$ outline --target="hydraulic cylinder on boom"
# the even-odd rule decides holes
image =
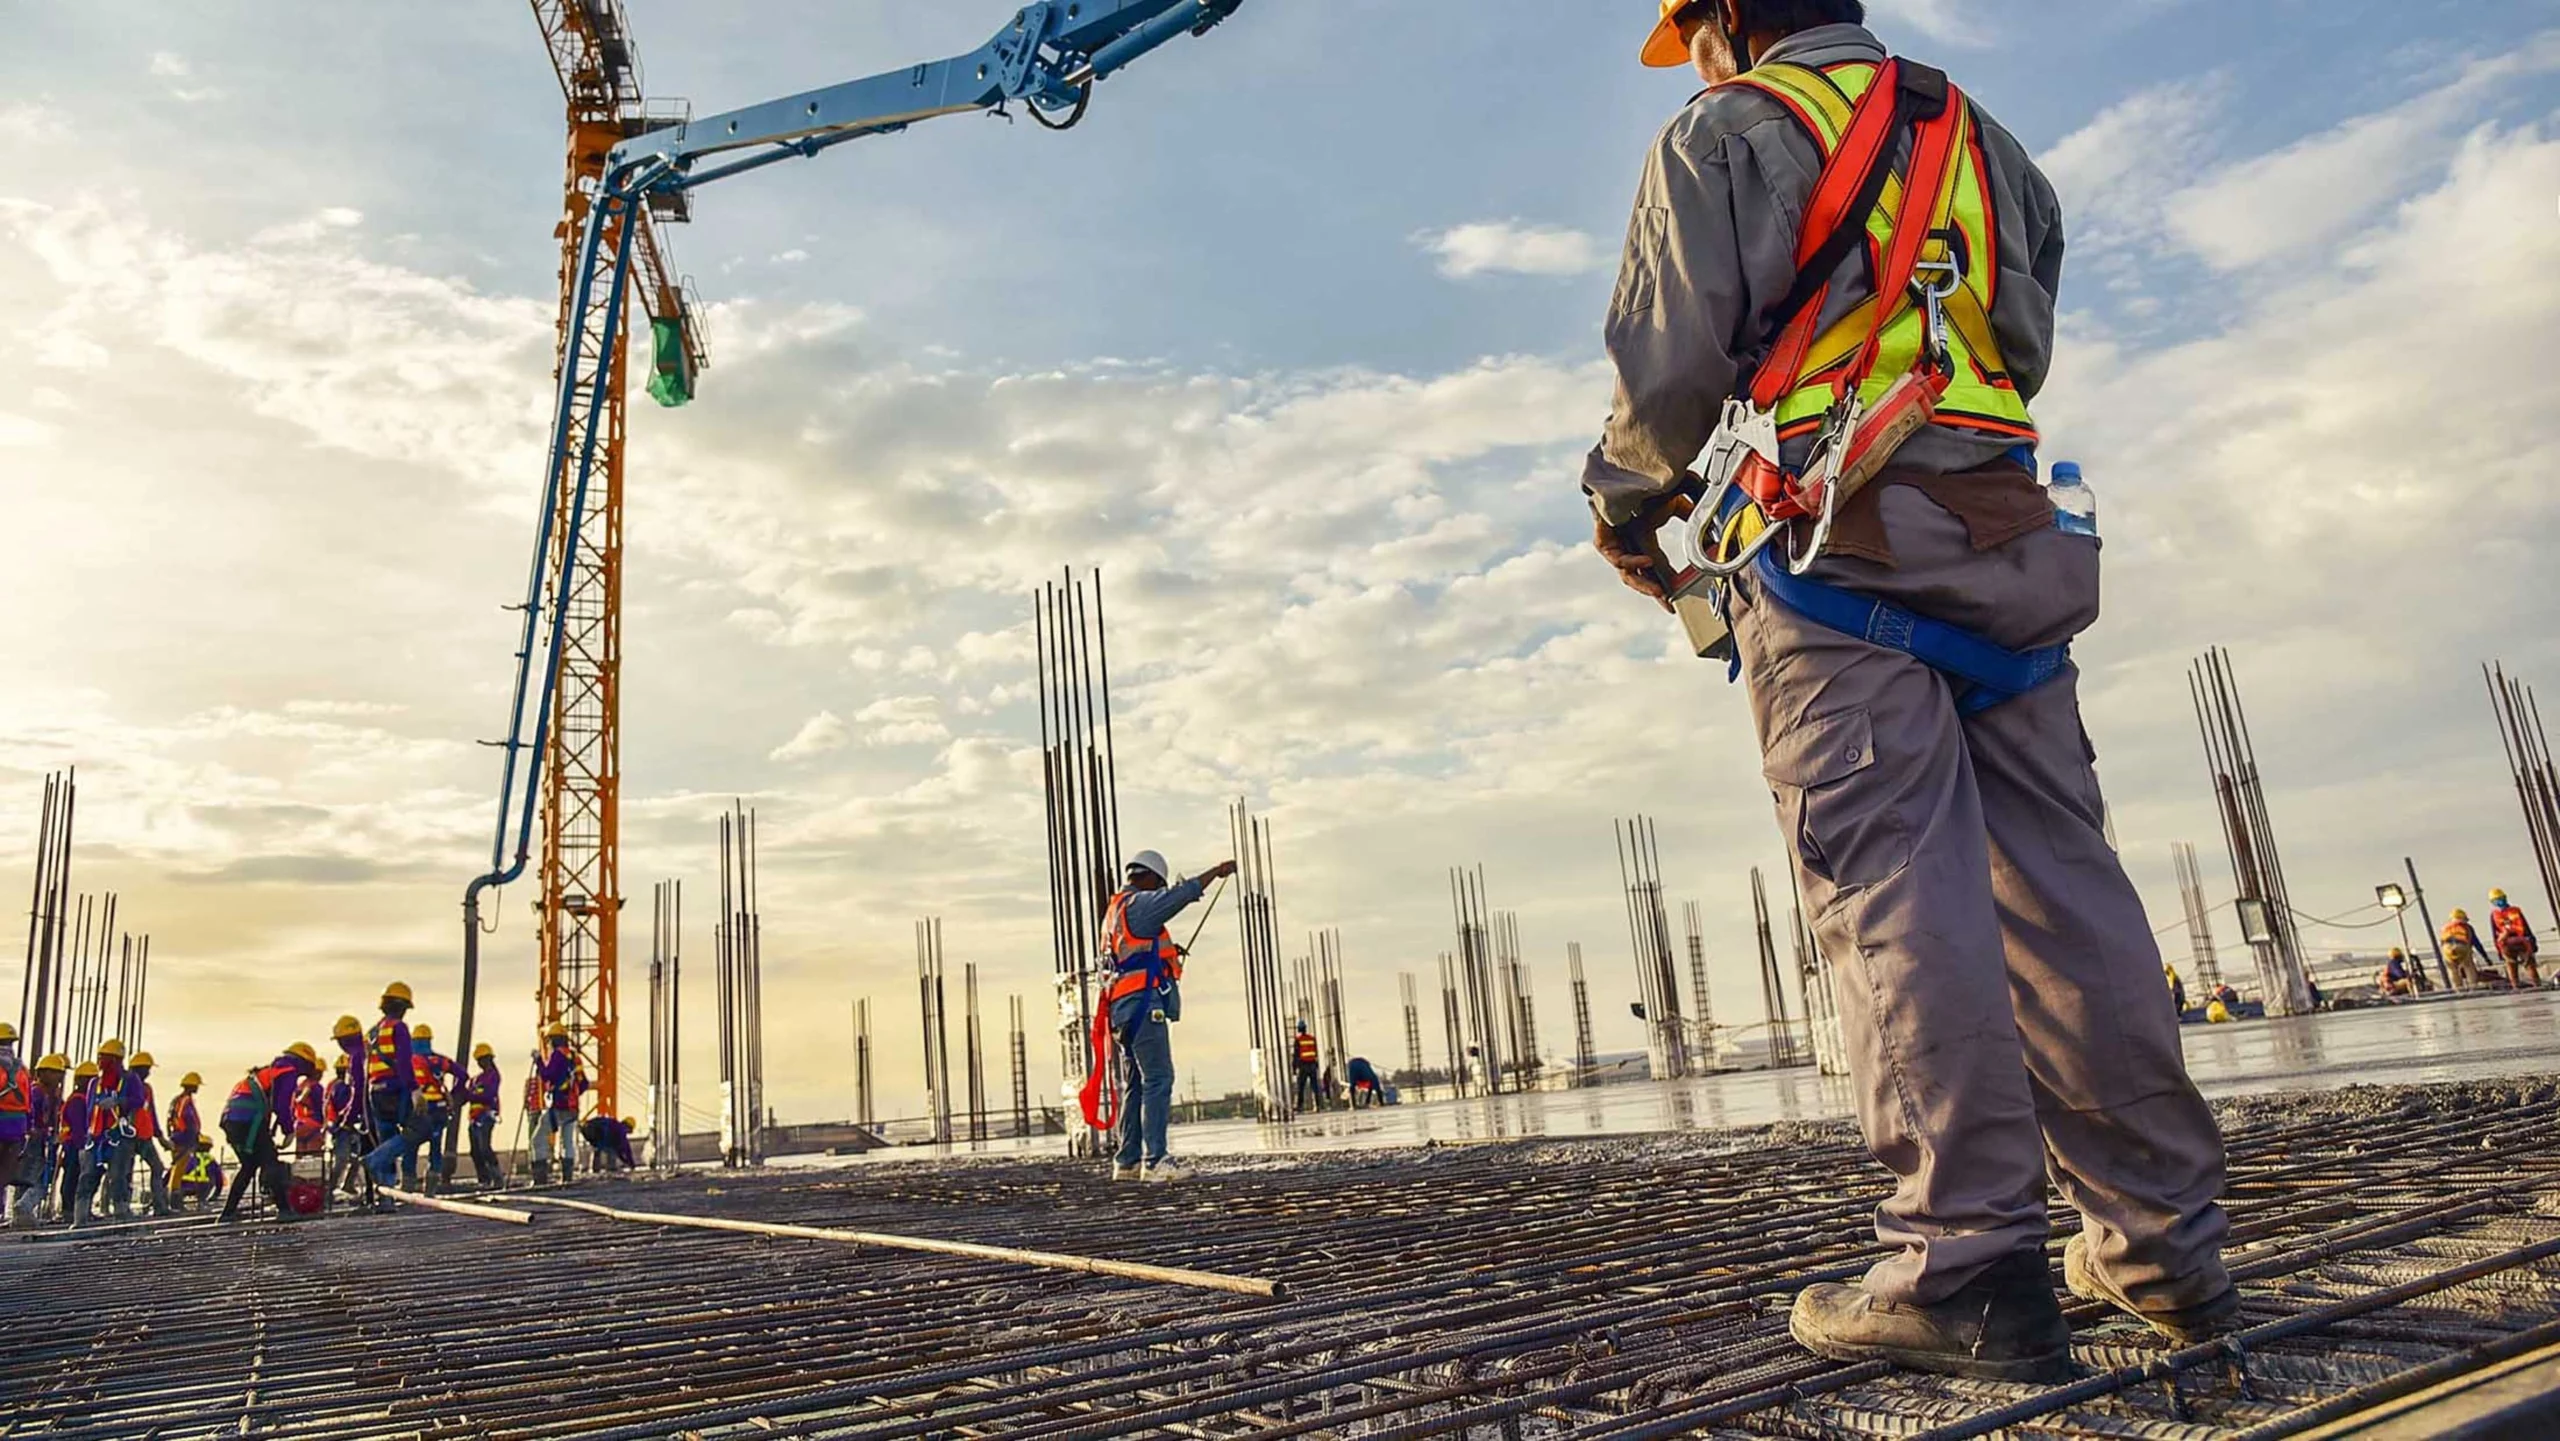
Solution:
[[[529,863],[536,802],[566,635],[561,598],[573,594],[585,500],[597,469],[595,410],[608,388],[594,382],[626,361],[626,314],[636,226],[618,222],[652,203],[666,204],[707,183],[946,115],[998,111],[1018,102],[1046,129],[1070,129],[1085,116],[1097,85],[1139,58],[1184,36],[1203,35],[1235,13],[1245,0],[1037,0],[976,51],[667,126],[625,140],[611,150],[601,191],[587,216],[560,366],[546,465],[546,485],[525,592],[506,739],[490,869],[469,882],[463,902],[465,931],[458,1054],[470,1055],[475,1021],[482,894],[522,877]]]

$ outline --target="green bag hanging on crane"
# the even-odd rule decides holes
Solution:
[[[669,318],[652,321],[653,365],[647,391],[660,405],[670,408],[680,407],[694,399],[694,363],[681,322]]]

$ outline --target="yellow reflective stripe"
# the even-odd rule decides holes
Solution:
[[[1737,78],[1737,82],[1769,93],[1810,122],[1825,160],[1838,149],[1850,125],[1857,95],[1862,95],[1875,74],[1875,66],[1863,66],[1864,74],[1855,79],[1855,93],[1845,93],[1846,88],[1821,72],[1802,65],[1781,63],[1761,66]]]

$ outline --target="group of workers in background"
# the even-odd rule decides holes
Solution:
[[[2455,908],[2437,936],[2444,966],[2454,991],[2498,985],[2497,967],[2503,962],[2509,989],[2539,988],[2538,939],[2522,909],[2512,904],[2503,889],[2491,890],[2490,935],[2485,944],[2465,909]],[[2376,975],[2375,988],[2387,1001],[2411,998],[2430,989],[2425,968],[2396,946]]]
[[[432,1027],[409,1021],[415,995],[397,981],[384,989],[373,1025],[342,1015],[331,1029],[337,1053],[324,1082],[319,1051],[298,1041],[247,1072],[228,1093],[216,1122],[236,1162],[227,1179],[200,1113],[201,1075],[188,1071],[163,1111],[152,1086],[153,1057],[110,1038],[76,1068],[59,1052],[23,1062],[16,1027],[0,1021],[0,1192],[8,1225],[27,1228],[49,1218],[80,1228],[106,1217],[136,1219],[136,1162],[149,1172],[141,1203],[157,1216],[222,1200],[221,1219],[232,1222],[253,1183],[279,1204],[295,1181],[287,1155],[319,1163],[315,1200],[334,1190],[359,1199],[375,1188],[441,1189],[449,1169],[444,1149],[459,1108],[477,1186],[489,1190],[507,1181],[494,1136],[503,1112],[502,1079],[492,1045],[474,1046],[471,1068],[436,1052]],[[579,1140],[600,1170],[634,1168],[630,1122],[603,1113],[579,1119],[590,1084],[564,1025],[552,1024],[527,1078],[525,1095],[535,1182],[574,1179]]]

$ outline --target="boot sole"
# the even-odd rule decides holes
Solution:
[[[1993,1360],[1933,1351],[1915,1351],[1899,1347],[1839,1342],[1807,1336],[1790,1317],[1790,1334],[1801,1347],[1825,1359],[1846,1363],[1881,1361],[1906,1369],[1969,1379],[2022,1383],[2056,1383],[2071,1380],[2076,1372],[2067,1349],[2039,1356],[2007,1360]]]

